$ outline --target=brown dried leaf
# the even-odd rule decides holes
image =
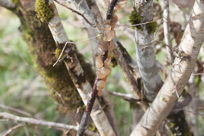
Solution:
[[[108,68],[103,67],[99,69],[98,69],[96,73],[98,78],[99,79],[104,79],[110,74],[111,70],[112,69]]]
[[[102,90],[105,86],[105,81],[103,80],[99,80],[97,83],[97,88],[98,90]]]
[[[111,41],[115,36],[115,31],[113,30],[109,31],[105,31],[103,36],[103,40],[106,41]]]
[[[102,68],[103,67],[103,63],[102,58],[101,56],[96,56],[96,68]]]

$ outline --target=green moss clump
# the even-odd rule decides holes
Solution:
[[[36,0],[35,7],[35,9],[37,16],[40,20],[40,21],[45,22],[49,22],[50,19],[54,16],[54,12],[52,8],[51,8],[46,0]]]
[[[154,33],[155,32],[157,27],[157,24],[154,20],[153,22],[146,24],[146,28],[149,34]]]
[[[136,29],[142,30],[142,29],[141,25],[135,26],[140,23],[141,23],[142,18],[140,14],[138,13],[136,9],[134,9],[131,13],[129,17],[129,21],[133,28],[138,28]]]
[[[53,38],[47,24],[42,22],[37,18],[35,14],[31,14],[30,15],[31,11],[24,12],[24,11],[19,14],[19,15],[22,25],[20,28],[22,32],[22,35],[25,41],[27,42],[32,59],[34,63],[34,66],[43,78],[48,88],[50,94],[58,103],[60,105],[63,107],[67,107],[64,109],[67,111],[75,110],[79,107],[83,106],[82,100],[81,99],[72,81],[64,64],[60,63],[54,67],[53,66],[54,62],[56,62],[56,58],[61,53],[60,49],[56,48],[54,39]],[[23,8],[19,9],[23,11]],[[22,16],[23,15],[21,13],[26,14]]]
[[[154,33],[156,31],[157,23],[154,21],[150,23],[145,24],[142,26],[143,25],[138,25],[136,24],[144,23],[142,20],[142,16],[140,15],[136,9],[134,9],[131,13],[129,17],[129,21],[132,26],[132,28],[136,28],[140,30],[143,30],[144,26],[146,26],[146,28],[149,34]]]

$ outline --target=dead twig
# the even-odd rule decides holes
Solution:
[[[24,124],[19,124],[17,125],[16,125],[13,127],[7,130],[2,136],[9,136],[10,133],[16,129],[17,129],[24,126]]]
[[[96,78],[96,81],[95,81],[91,96],[91,98],[88,102],[86,108],[86,109],[83,115],[80,123],[79,128],[77,132],[77,136],[83,136],[86,129],[88,125],[90,117],[90,114],[94,104],[95,100],[97,96],[98,90],[97,91],[97,86],[96,84],[98,80]]]
[[[60,0],[54,0],[55,2],[61,5],[75,13],[82,17],[89,25],[95,27],[94,24],[91,23],[83,14],[78,11],[76,11],[76,10],[69,7],[62,1]]]
[[[119,97],[125,100],[125,101],[132,102],[140,102],[144,100],[142,99],[137,99],[132,95],[127,93],[123,93],[117,92],[108,91],[109,94],[115,96]]]
[[[0,104],[0,108],[14,112],[27,116],[31,116],[31,114],[27,112],[23,111],[19,109],[14,108],[3,104]]]
[[[53,122],[41,120],[36,119],[28,117],[22,117],[18,116],[5,112],[0,112],[0,118],[2,118],[16,121],[21,122],[23,122],[36,125],[48,126],[48,127],[60,129],[66,130],[68,129],[77,131],[78,130],[78,126],[68,125],[60,123]],[[99,135],[95,133],[87,130],[88,131],[85,131],[86,134],[92,136],[94,136]]]
[[[164,37],[165,43],[167,47],[168,55],[169,58],[171,63],[173,63],[174,57],[172,49],[172,46],[170,40],[169,24],[170,19],[169,16],[169,0],[164,0],[163,3],[164,7],[163,14],[163,23]]]
[[[8,9],[13,9],[17,6],[9,0],[0,0],[0,6],[4,7]]]

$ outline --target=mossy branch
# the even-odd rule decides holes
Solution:
[[[49,21],[54,15],[54,11],[53,11],[51,7],[50,9],[49,3],[48,5],[49,0],[36,0],[35,5],[35,10],[37,14],[37,17],[41,20],[39,21],[45,22],[49,22]]]

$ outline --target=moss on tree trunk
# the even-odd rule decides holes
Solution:
[[[26,43],[28,44],[30,53],[32,57],[33,62],[35,63],[35,67],[45,81],[50,91],[49,91],[51,95],[62,107],[66,107],[66,109],[73,110],[83,105],[82,101],[70,77],[64,64],[65,63],[58,63],[54,68],[53,65],[56,62],[57,58],[55,54],[56,48],[56,44],[54,40],[46,22],[43,22],[38,19],[35,11],[29,9],[32,9],[32,7],[27,8],[29,7],[24,8],[21,3],[14,11],[20,19],[22,35]],[[94,72],[92,70],[91,65],[85,62],[83,56],[79,53],[76,51],[79,59],[82,64],[82,66],[86,72],[87,79],[93,84],[95,76]]]

